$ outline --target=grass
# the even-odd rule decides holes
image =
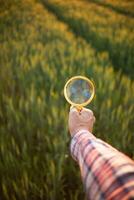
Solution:
[[[51,0],[49,1],[45,0],[41,0],[47,7],[51,11],[55,13],[60,20],[68,24],[75,34],[82,37],[89,43],[99,52],[103,51],[107,51],[110,59],[113,65],[116,70],[122,70],[124,73],[129,75],[133,79],[134,70],[133,72],[134,58],[133,52],[134,46],[134,38],[133,29],[134,23],[133,19],[122,15],[112,11],[106,8],[93,3],[94,2],[88,2],[79,0],[78,2],[69,0],[66,2],[59,0]]]
[[[128,16],[133,18],[134,16],[134,2],[130,0],[129,1],[125,0],[121,1],[122,0],[115,1],[117,0],[110,0],[104,1],[106,0],[101,1],[97,0],[88,0],[89,2],[93,2],[98,4],[99,5],[103,6],[112,10],[120,14]]]

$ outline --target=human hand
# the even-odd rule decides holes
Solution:
[[[76,108],[74,108],[74,107],[70,109],[69,116],[69,121],[68,119],[69,125],[69,129],[71,136],[74,136],[78,131],[83,130],[89,130],[87,131],[92,132],[94,121],[95,123],[95,118],[93,112],[91,110],[84,108],[79,112]]]

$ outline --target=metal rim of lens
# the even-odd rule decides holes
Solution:
[[[92,81],[86,77],[84,76],[75,76],[71,78],[66,82],[66,83],[64,87],[64,95],[67,101],[72,105],[78,107],[82,107],[87,105],[91,102],[94,97],[95,93],[95,87]],[[71,101],[68,97],[67,93],[67,89],[66,89],[69,83],[74,80],[78,80],[76,79],[81,79],[87,81],[92,88],[92,92],[91,96],[88,101],[85,102],[81,104],[77,104]]]

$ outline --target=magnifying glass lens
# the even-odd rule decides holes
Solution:
[[[70,81],[66,88],[66,91],[67,95],[71,102],[75,103],[76,104],[82,104],[88,101],[90,98],[92,94],[92,90],[93,90],[91,86],[88,81],[81,79],[75,79],[71,81]]]

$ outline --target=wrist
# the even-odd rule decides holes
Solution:
[[[82,134],[86,133],[87,135],[87,133],[92,137],[96,137],[92,134],[93,133],[88,130],[89,129],[84,128],[83,129],[79,129],[75,131],[73,132],[75,133],[71,133],[71,138],[73,138],[74,136],[84,133]]]

